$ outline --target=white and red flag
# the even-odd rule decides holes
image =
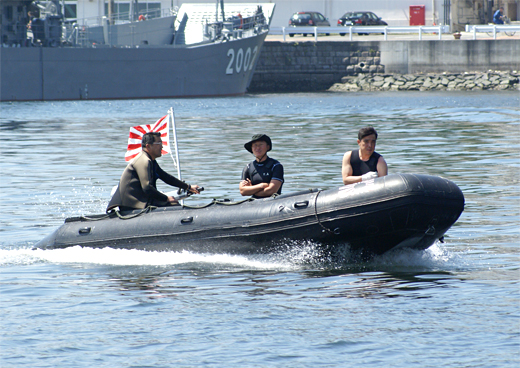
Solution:
[[[141,144],[143,135],[149,132],[158,132],[161,134],[162,144],[163,142],[162,154],[166,154],[171,153],[169,131],[169,114],[159,119],[155,124],[151,124],[136,126],[130,128],[127,151],[125,155],[125,161],[130,161],[139,154],[142,150]]]

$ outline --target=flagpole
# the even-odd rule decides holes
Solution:
[[[178,147],[177,142],[176,129],[174,115],[173,111],[173,107],[171,107],[168,111],[168,113],[172,123],[172,130],[174,141],[175,149],[176,159],[174,159],[170,148],[170,154],[175,165],[176,163],[178,179],[182,180],[180,164],[179,157]]]

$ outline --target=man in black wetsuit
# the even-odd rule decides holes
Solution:
[[[117,207],[121,210],[143,209],[149,206],[153,206],[162,207],[176,204],[177,202],[173,196],[168,196],[158,191],[156,185],[157,179],[160,179],[169,185],[184,189],[199,195],[199,185],[189,185],[167,173],[161,169],[155,158],[162,157],[162,142],[160,133],[156,132],[149,132],[144,135],[142,141],[142,152],[137,155],[127,166],[122,175],[117,189],[107,207],[107,212]]]
[[[373,179],[379,176],[384,176],[388,174],[388,170],[387,165],[383,157],[375,151],[376,141],[378,136],[376,130],[372,127],[366,127],[359,130],[357,142],[359,146],[359,150],[348,151],[344,155],[342,163],[342,178],[345,185]]]
[[[242,179],[239,186],[240,193],[244,196],[252,196],[256,198],[268,197],[276,193],[280,195],[284,179],[284,172],[283,167],[280,162],[267,156],[267,152],[272,149],[272,144],[271,139],[266,135],[262,134],[258,134],[253,136],[251,140],[244,145],[245,149],[254,155],[256,159],[247,165],[244,169],[242,175]]]

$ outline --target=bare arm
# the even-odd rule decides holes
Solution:
[[[378,161],[377,166],[377,170],[379,178],[380,177],[388,175],[388,169],[387,164],[383,157],[381,156]]]
[[[239,185],[241,195],[246,196],[255,195],[259,197],[268,197],[278,192],[279,189],[282,184],[282,182],[278,180],[274,179],[269,182],[271,183],[261,183],[253,186],[248,178],[240,182],[240,187]]]
[[[240,182],[239,187],[240,194],[243,196],[249,196],[257,194],[259,192],[264,190],[264,188],[268,187],[269,183],[260,183],[256,185],[252,185],[250,179],[245,179]]]
[[[274,179],[270,181],[270,182],[267,186],[260,191],[256,193],[256,196],[263,197],[268,197],[278,192],[278,191],[282,184],[282,182],[278,180]]]

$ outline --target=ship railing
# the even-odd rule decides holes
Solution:
[[[176,33],[175,40],[175,45],[180,47],[190,45],[197,45],[212,42],[216,42],[250,37],[257,33],[268,30],[268,26],[270,17],[274,8],[274,4],[226,4],[226,10],[224,15],[217,11],[214,6],[208,3],[183,3],[178,12],[175,24]]]
[[[62,26],[62,38],[65,44],[67,45],[84,46],[88,45],[88,26],[79,24],[75,22],[68,22]]]
[[[109,16],[102,15],[98,16],[81,18],[73,19],[71,20],[79,25],[87,27],[102,26],[104,21],[108,21],[111,24],[124,24],[139,21],[139,19],[131,20],[130,12],[122,12],[120,13],[116,13]],[[143,16],[147,19],[151,19],[163,17],[171,16],[176,14],[176,8],[169,9],[158,9],[145,12],[139,12],[138,14]]]
[[[62,34],[62,38],[66,44],[84,47],[91,46],[91,41],[89,38],[89,28],[94,27],[99,27],[108,24],[116,25],[134,23],[129,20],[130,12],[120,13],[115,14],[111,17],[105,16],[100,16],[80,18],[73,20],[70,19],[63,24]],[[175,8],[161,9],[145,12],[139,12],[139,14],[144,15],[148,19],[152,19],[164,17],[169,17],[175,15],[178,9],[176,6]],[[140,20],[136,20],[137,23]]]
[[[202,44],[210,42],[226,41],[237,39],[250,37],[262,32],[267,32],[269,28],[268,22],[263,12],[259,13],[248,12],[247,16],[241,17],[236,16],[229,18],[224,22],[209,22],[200,14],[191,14],[190,21],[185,25],[185,29],[175,37],[175,46],[179,47],[197,44]],[[64,24],[63,31],[63,39],[67,44],[82,47],[89,47],[93,45],[94,40],[89,38],[90,33],[89,28],[109,25],[111,24],[120,25],[134,23],[127,20],[122,20],[125,16],[119,16],[119,20],[116,18],[112,18],[113,23],[110,22],[110,18],[105,16],[78,19],[74,22],[68,22]],[[161,17],[177,15],[178,9],[174,8],[171,9],[165,9],[161,11]],[[105,38],[111,39],[111,26],[105,29],[108,33]],[[126,44],[134,46],[133,39],[131,43]],[[178,29],[178,25],[174,28]]]
[[[259,13],[248,17],[243,17],[233,16],[229,18],[224,22],[208,23],[204,23],[204,36],[207,40],[212,41],[219,40],[217,39],[228,40],[237,39],[250,37],[261,32],[269,30],[269,26],[263,13]]]

